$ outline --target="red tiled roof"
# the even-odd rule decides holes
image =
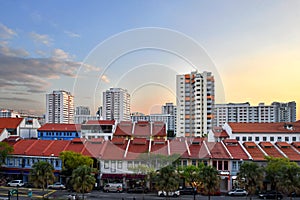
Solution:
[[[102,155],[102,159],[105,160],[122,160],[126,158],[124,158],[125,150],[126,149],[121,148],[120,149],[118,145],[115,145],[109,141],[106,141],[106,143],[107,143]]]
[[[270,156],[278,158],[283,158],[284,156],[274,147],[272,143],[268,142],[260,142],[259,144],[262,148],[267,154],[269,156]]]
[[[117,136],[131,136],[132,134],[132,126],[133,128],[132,122],[128,121],[123,121],[119,123],[116,128],[114,135]]]
[[[203,143],[203,142],[198,143],[200,144],[193,143],[189,145],[190,155],[188,155],[188,152],[185,152],[183,155],[183,157],[187,158],[196,159],[206,159],[210,158],[210,156],[208,152]],[[194,141],[196,142],[195,139]],[[197,142],[199,142],[198,140]]]
[[[180,155],[187,151],[186,145],[185,142],[185,138],[176,138],[174,139],[169,141],[170,147],[170,151],[171,155],[175,154],[179,154]]]
[[[92,125],[96,124],[103,125],[114,125],[115,124],[115,120],[88,120],[86,124]]]
[[[223,145],[219,142],[207,142],[207,145],[212,157],[212,158],[223,159],[230,159],[230,155],[227,152]]]
[[[233,133],[300,133],[300,123],[295,122],[293,123],[286,123],[282,122],[276,123],[239,123],[231,122],[227,124],[231,127]],[[289,124],[293,126],[292,130],[288,130],[285,126],[285,125]]]
[[[290,160],[295,161],[300,161],[300,156],[299,152],[295,151],[295,150],[291,145],[286,142],[276,142],[276,144],[280,149]]]
[[[236,139],[227,139],[223,141],[226,146],[226,147],[230,153],[234,160],[235,159],[241,159],[245,160],[249,159],[248,155],[246,153],[240,145]]]
[[[145,145],[147,143],[147,139],[145,138],[134,138],[131,143],[132,144],[138,144]]]
[[[229,136],[225,130],[220,131],[222,132],[214,132],[215,137],[225,138],[229,137]]]
[[[0,118],[0,128],[12,129],[16,129],[20,124],[22,122],[23,118]]]
[[[296,148],[300,148],[300,142],[293,142],[292,145]]]
[[[128,149],[128,152],[139,153],[147,153],[149,149],[149,141],[146,140],[144,141],[145,143],[141,145],[141,143],[137,143],[131,142]]]
[[[136,122],[134,127],[134,131],[133,135],[136,136],[150,136],[151,134],[151,126],[150,122],[146,121],[139,121],[137,122]]]
[[[155,136],[164,136],[168,135],[166,133],[166,124],[165,126],[164,122],[153,122],[152,125],[152,135]]]
[[[52,123],[49,123],[45,124],[37,130],[40,131],[74,131],[79,132],[81,129],[81,125],[79,124],[62,124]]]
[[[257,161],[261,161],[265,160],[265,156],[264,154],[257,146],[254,142],[244,142],[244,144],[243,144],[246,149],[253,159],[253,160]]]
[[[114,137],[111,142],[114,144],[125,144],[125,138],[122,138]]]
[[[166,155],[167,157],[168,153],[168,145],[167,141],[166,141],[163,139],[159,140],[156,140],[152,141],[151,148],[151,153],[158,154]]]

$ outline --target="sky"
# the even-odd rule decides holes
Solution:
[[[191,0],[184,1],[176,0],[127,0],[97,1],[67,0],[63,1],[53,0],[40,1],[36,0],[21,1],[0,0],[0,108],[23,110],[42,115],[46,111],[45,94],[60,89],[70,91],[75,95],[75,106],[86,105],[94,110],[101,105],[102,92],[111,87],[122,87],[127,89],[131,95],[131,112],[157,113],[161,105],[167,102],[176,102],[176,74],[189,73],[194,70],[205,71],[212,71],[216,79],[216,103],[232,103],[249,102],[253,105],[263,102],[268,105],[275,101],[283,102],[294,101],[300,104],[300,11],[300,2],[296,0],[254,0],[250,1],[240,0],[213,1]],[[297,119],[300,119],[300,114],[297,110]]]

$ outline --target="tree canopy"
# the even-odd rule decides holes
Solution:
[[[238,175],[238,179],[240,182],[239,184],[245,187],[245,188],[250,196],[250,199],[252,199],[251,195],[255,194],[256,190],[262,187],[262,185],[264,177],[263,168],[258,165],[257,163],[251,162],[244,162],[241,166]]]
[[[74,170],[80,166],[83,165],[92,166],[93,164],[93,159],[87,156],[82,155],[82,154],[70,151],[64,151],[60,153],[60,156],[59,156],[62,161],[62,173],[66,175],[67,176],[71,176],[73,171]]]
[[[210,199],[210,195],[213,194],[219,190],[220,186],[220,177],[219,177],[217,169],[211,166],[204,166],[200,168],[199,174],[199,178],[201,182],[202,186],[202,187],[204,190],[208,195],[208,199]]]
[[[5,163],[5,160],[8,155],[8,154],[12,153],[14,149],[12,149],[14,148],[5,142],[0,142],[0,166]]]
[[[172,165],[168,165],[168,166],[162,168],[157,172],[155,182],[156,180],[156,186],[158,190],[161,190],[166,192],[168,197],[168,194],[169,192],[177,190],[179,186],[179,175],[175,169]]]

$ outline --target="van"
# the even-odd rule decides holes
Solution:
[[[123,192],[123,188],[122,183],[108,183],[103,187],[103,191],[106,192]]]
[[[14,187],[22,187],[24,184],[22,180],[13,180],[9,182],[8,181],[7,186]]]

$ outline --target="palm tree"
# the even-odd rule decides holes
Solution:
[[[200,168],[199,174],[199,178],[202,184],[203,189],[208,193],[208,199],[210,200],[210,195],[218,191],[220,187],[220,178],[218,174],[218,172],[214,167],[210,166],[204,166]]]
[[[193,196],[194,194],[194,200],[196,199],[196,192],[198,185],[199,187],[200,181],[199,176],[199,172],[204,165],[203,164],[198,167],[193,165],[189,165],[184,167],[181,169],[179,169],[181,175],[188,184],[192,187],[194,191]]]
[[[38,186],[42,187],[43,193],[43,199],[44,197],[44,191],[45,187],[49,184],[52,184],[55,178],[53,171],[54,170],[53,166],[49,163],[45,161],[41,161],[34,163],[32,166],[29,177],[30,179],[37,188]]]
[[[173,166],[171,165],[169,165],[165,167],[160,169],[157,173],[156,176],[156,186],[158,190],[161,190],[166,192],[168,199],[169,192],[177,190],[179,186],[179,176],[177,172]]]
[[[252,199],[252,196],[251,195],[255,194],[256,190],[262,186],[263,178],[264,178],[263,174],[263,170],[257,163],[251,162],[246,162],[241,165],[240,170],[238,176],[238,180],[241,180],[241,184],[244,185],[245,188],[250,196],[250,200]]]
[[[71,181],[72,185],[76,192],[81,192],[82,194],[82,199],[84,199],[84,193],[92,190],[96,180],[92,174],[93,172],[92,168],[86,165],[82,165],[78,167],[72,172],[72,177]]]

